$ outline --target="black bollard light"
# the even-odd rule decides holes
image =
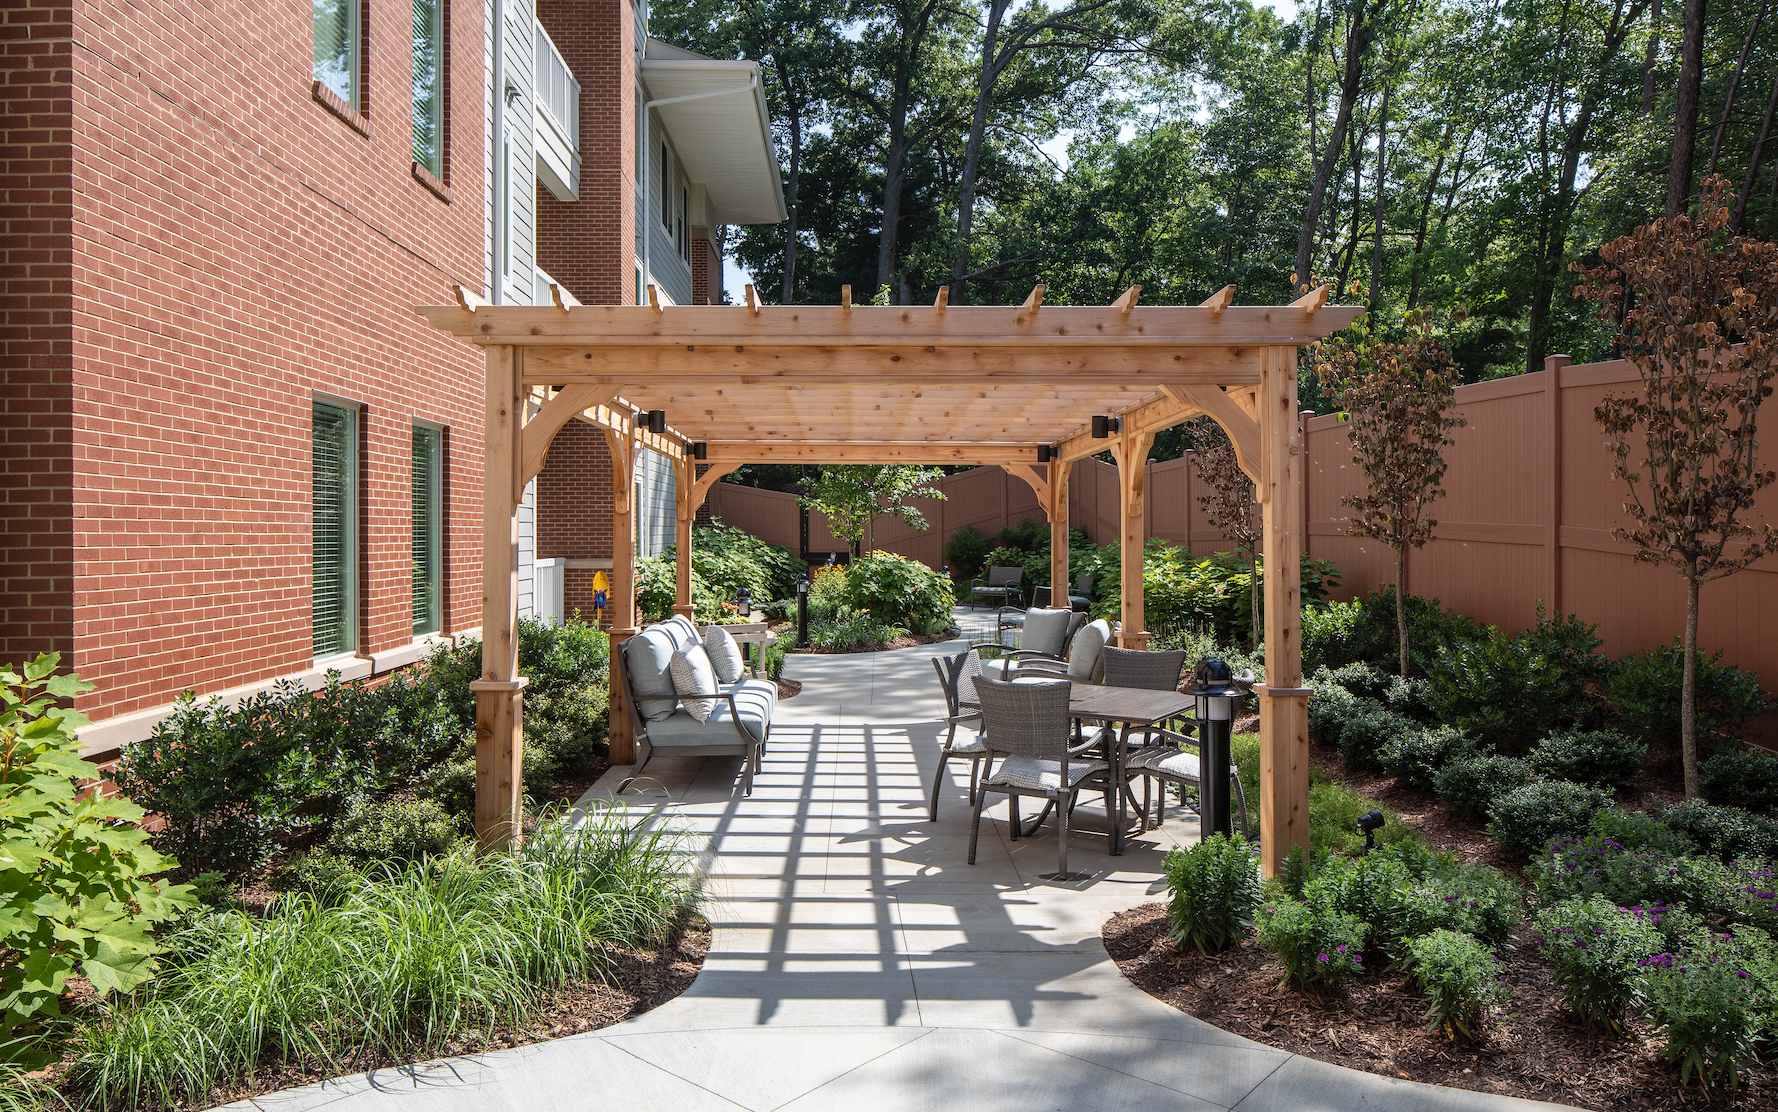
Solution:
[[[808,601],[809,577],[806,565],[797,582],[797,610],[798,632],[797,648],[806,650],[810,644],[808,634]]]
[[[1230,802],[1231,735],[1234,705],[1251,691],[1253,680],[1251,675],[1236,677],[1228,664],[1220,659],[1206,658],[1199,663],[1185,692],[1195,698],[1198,723],[1201,834],[1204,838],[1216,833],[1233,834]]]

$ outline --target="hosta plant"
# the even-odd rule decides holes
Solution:
[[[58,674],[59,653],[39,655],[18,670],[0,666],[0,1041],[36,1019],[57,1013],[59,998],[70,976],[84,976],[100,994],[129,991],[154,974],[156,947],[148,929],[192,903],[188,887],[171,888],[150,878],[175,864],[152,850],[138,825],[145,813],[127,801],[81,788],[98,780],[98,768],[79,757],[75,731],[87,718],[60,703],[93,688],[73,674]]]

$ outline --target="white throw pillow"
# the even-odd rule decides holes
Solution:
[[[713,694],[716,690],[716,680],[710,659],[702,645],[695,645],[688,650],[673,652],[670,664],[670,672],[675,690],[679,695],[681,704],[694,719],[700,722],[707,721],[715,706],[715,700],[708,698],[699,699],[686,696],[698,694]]]
[[[717,681],[724,684],[736,682],[743,678],[745,667],[744,657],[738,644],[727,630],[720,626],[705,627],[703,634],[703,646],[708,656]]]

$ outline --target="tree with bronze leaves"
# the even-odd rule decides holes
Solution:
[[[1352,509],[1345,533],[1380,540],[1394,551],[1396,558],[1396,599],[1400,675],[1409,675],[1409,635],[1405,605],[1409,551],[1431,541],[1437,521],[1427,513],[1432,502],[1443,496],[1444,448],[1453,442],[1448,432],[1466,422],[1452,413],[1458,371],[1447,349],[1428,330],[1428,316],[1423,310],[1407,316],[1408,340],[1392,343],[1371,337],[1323,341],[1315,346],[1316,371],[1321,381],[1337,385],[1356,463],[1368,478],[1366,493],[1343,497],[1342,504]]]
[[[1700,585],[1739,571],[1778,549],[1778,534],[1771,524],[1749,524],[1756,493],[1774,481],[1774,471],[1758,469],[1756,419],[1778,366],[1778,244],[1728,236],[1727,179],[1714,174],[1707,179],[1698,218],[1682,214],[1655,221],[1600,249],[1606,264],[1587,271],[1575,295],[1599,302],[1599,319],[1617,323],[1617,347],[1639,369],[1641,396],[1609,396],[1594,411],[1617,461],[1612,474],[1628,483],[1630,499],[1623,506],[1632,526],[1613,530],[1615,539],[1637,545],[1636,560],[1673,566],[1687,583],[1681,718],[1686,797],[1697,798],[1696,674]]]
[[[1263,627],[1257,557],[1261,535],[1261,520],[1256,508],[1254,483],[1240,467],[1233,444],[1221,426],[1209,418],[1201,418],[1187,425],[1188,438],[1196,446],[1195,461],[1198,474],[1209,487],[1211,492],[1198,498],[1212,525],[1237,546],[1237,551],[1246,553],[1249,570],[1251,620],[1251,647],[1257,654]]]

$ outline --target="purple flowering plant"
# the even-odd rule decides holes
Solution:
[[[1598,894],[1585,899],[1568,899],[1542,909],[1535,918],[1536,942],[1563,991],[1566,1005],[1589,1025],[1600,1025],[1621,1033],[1626,1012],[1639,999],[1642,960],[1662,949],[1663,938],[1647,917],[1620,907]]]

